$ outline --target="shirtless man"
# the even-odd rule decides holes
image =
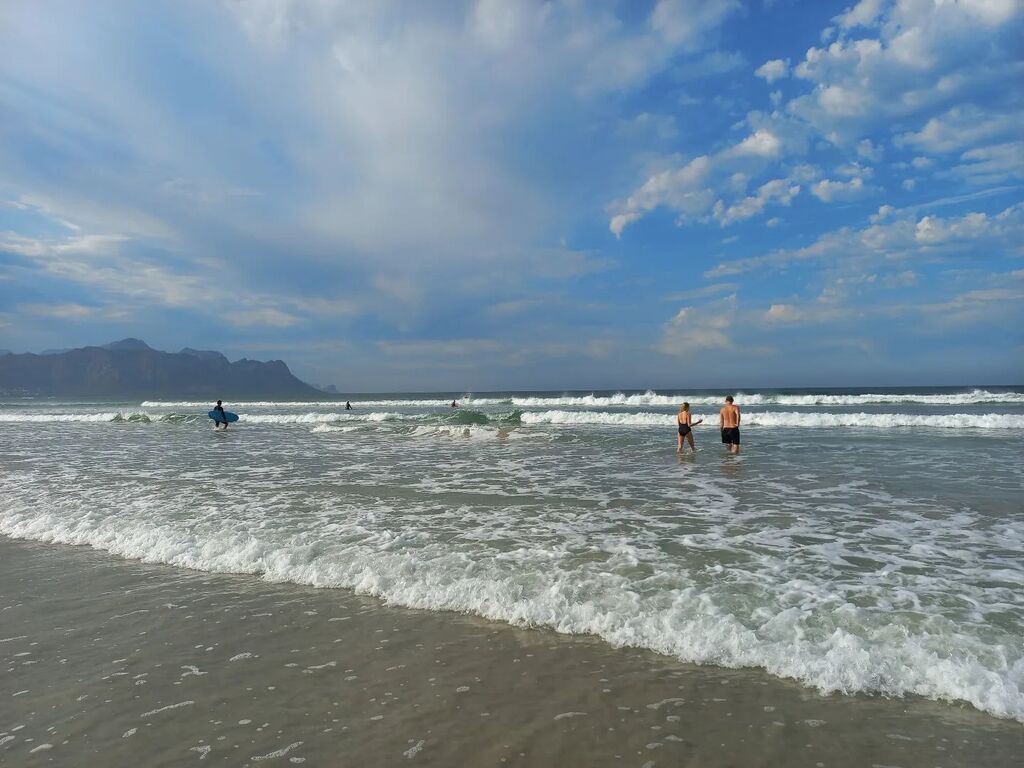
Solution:
[[[730,453],[738,454],[740,450],[740,433],[739,428],[741,416],[739,407],[733,404],[733,397],[730,395],[725,398],[725,404],[720,411],[721,440],[723,444],[728,445]]]

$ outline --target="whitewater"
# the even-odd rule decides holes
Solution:
[[[446,393],[353,397],[351,412],[340,402],[226,402],[242,418],[225,433],[214,433],[205,414],[211,404],[188,398],[99,404],[8,399],[0,404],[0,535],[90,547],[147,562],[367,593],[399,606],[471,613],[512,624],[596,635],[613,644],[646,648],[694,663],[760,668],[824,692],[926,697],[969,704],[996,717],[1024,721],[1024,390],[987,387],[950,390],[805,392],[758,391],[743,395],[743,454],[724,455],[714,423],[721,392],[486,393],[460,396],[457,410]],[[695,429],[697,456],[675,454],[674,412],[684,398],[706,422]]]

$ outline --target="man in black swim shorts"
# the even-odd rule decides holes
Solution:
[[[720,412],[721,439],[723,444],[729,445],[729,453],[739,453],[740,447],[740,433],[739,428],[741,416],[739,407],[733,404],[733,397],[730,395],[725,398],[726,402]]]

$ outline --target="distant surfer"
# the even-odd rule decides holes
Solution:
[[[346,404],[345,409],[347,410],[351,410],[353,409],[352,405],[350,401],[347,401]]]
[[[740,424],[741,416],[739,407],[733,404],[733,397],[730,395],[725,398],[725,405],[720,409],[721,442],[727,445],[730,453],[738,454],[740,450]]]
[[[228,427],[228,420],[224,409],[222,405],[222,401],[218,400],[216,405],[212,410],[219,414],[220,418],[215,418],[215,429],[221,429],[226,430]]]
[[[702,419],[692,423],[689,402],[684,402],[680,407],[677,418],[678,432],[678,443],[677,452],[682,453],[684,450],[684,439],[688,442],[691,449],[694,453],[696,452],[695,445],[692,433],[692,427],[702,423]]]
[[[456,400],[454,398],[450,405],[451,408],[458,408],[459,406]]]

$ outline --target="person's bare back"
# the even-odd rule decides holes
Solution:
[[[740,444],[740,435],[739,428],[741,416],[739,407],[733,404],[733,400],[732,396],[726,396],[726,403],[720,410],[720,422],[722,443],[728,445],[730,453],[738,453]]]
[[[721,428],[738,428],[740,420],[740,414],[739,407],[732,404],[726,404],[720,411]]]

